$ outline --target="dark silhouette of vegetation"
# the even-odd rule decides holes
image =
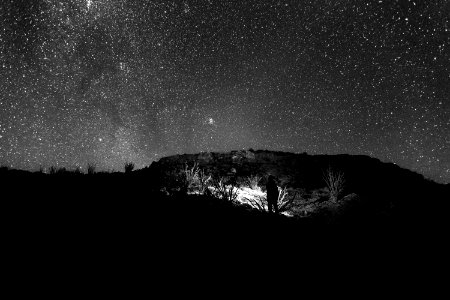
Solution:
[[[258,197],[253,197],[245,198],[246,201],[254,208],[255,208],[260,211],[266,212],[268,211],[267,206],[268,208],[267,202],[267,198],[262,196],[256,196]]]
[[[50,168],[49,166],[48,173],[51,174],[56,174],[57,172],[57,168],[55,166],[51,166]]]
[[[135,164],[131,162],[126,162],[124,165],[124,169],[125,173],[131,173],[135,167]]]
[[[68,172],[66,168],[65,167],[61,167],[56,169],[56,174],[61,175],[67,174]]]
[[[93,164],[89,163],[87,167],[87,174],[89,175],[93,175],[95,174],[96,166],[97,165]]]

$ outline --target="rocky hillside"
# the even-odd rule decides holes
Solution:
[[[263,190],[267,176],[271,174],[278,178],[279,186],[295,191],[301,192],[299,200],[303,201],[300,214],[306,214],[311,208],[312,202],[316,205],[327,200],[328,189],[324,177],[329,169],[343,175],[345,181],[339,199],[358,199],[358,214],[366,218],[381,219],[379,218],[416,220],[428,217],[431,209],[435,216],[434,220],[445,217],[440,215],[441,207],[447,206],[446,199],[450,199],[450,186],[436,183],[423,177],[422,175],[400,167],[392,163],[384,163],[377,159],[366,156],[344,155],[313,155],[261,150],[255,151],[251,149],[224,153],[212,152],[204,152],[196,154],[177,155],[163,158],[149,167],[138,171],[142,175],[151,176],[155,186],[170,188],[179,185],[179,178],[183,176],[183,170],[197,164],[201,170],[215,178],[228,178],[233,177],[242,182],[250,176],[258,176],[262,179],[259,183]]]

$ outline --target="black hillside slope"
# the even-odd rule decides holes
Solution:
[[[63,238],[76,236],[95,242],[119,240],[142,244],[157,240],[184,241],[217,239],[284,237],[290,237],[330,233],[376,233],[385,234],[399,230],[403,233],[420,234],[442,231],[448,224],[447,212],[449,195],[449,185],[439,184],[426,179],[421,175],[388,163],[383,163],[376,159],[364,156],[337,155],[333,156],[299,154],[265,151],[235,151],[228,153],[204,153],[166,157],[146,168],[128,173],[110,173],[82,174],[74,172],[62,172],[55,174],[36,173],[2,168],[0,174],[2,187],[1,206],[9,232],[14,236],[38,236],[55,241],[55,237]],[[234,176],[239,179],[252,175],[264,176],[270,173],[277,176],[281,185],[313,194],[324,188],[323,171],[330,167],[345,173],[345,194],[355,195],[355,203],[341,211],[337,217],[329,218],[330,214],[317,213],[309,217],[295,216],[275,216],[251,208],[247,205],[234,204],[208,195],[187,194],[177,187],[182,169],[195,163],[207,173],[216,176]]]

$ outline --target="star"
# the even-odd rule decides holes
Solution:
[[[124,162],[133,161],[137,168],[148,166],[155,160],[168,155],[209,151],[226,151],[251,148],[317,154],[335,154],[368,155],[410,169],[439,182],[450,182],[448,146],[449,127],[450,69],[448,1],[404,1],[400,4],[389,1],[311,1],[299,1],[293,6],[287,1],[221,1],[47,0],[36,1],[36,5],[21,5],[21,1],[0,1],[0,11],[5,12],[0,19],[0,163],[31,170],[58,164],[67,168],[95,163],[99,170],[123,169]]]

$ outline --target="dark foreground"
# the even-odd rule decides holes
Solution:
[[[6,233],[32,247],[40,243],[51,243],[58,247],[66,246],[72,248],[95,245],[107,248],[135,248],[137,252],[147,247],[154,249],[164,249],[167,244],[177,248],[188,249],[200,244],[224,243],[235,244],[253,242],[286,245],[293,243],[300,243],[309,239],[324,242],[347,238],[388,242],[391,237],[397,242],[403,238],[413,238],[417,239],[431,237],[443,231],[448,222],[446,207],[412,207],[387,218],[376,217],[367,212],[367,206],[343,215],[340,219],[329,222],[326,217],[304,218],[291,218],[273,215],[206,196],[179,194],[169,196],[158,191],[151,184],[148,178],[120,173],[104,175],[53,176],[27,173],[14,176],[3,177],[1,201],[3,218],[6,222]]]
[[[429,214],[410,211],[395,218],[378,220],[369,214],[353,212],[332,223],[323,218],[303,219],[272,215],[207,197],[178,194],[168,196],[155,190],[148,178],[121,174],[68,176],[22,175],[2,177],[1,209],[3,225],[2,243],[3,253],[3,271],[16,295],[86,295],[86,289],[100,289],[100,295],[111,293],[129,297],[139,288],[153,294],[155,290],[169,294],[186,291],[186,287],[196,293],[207,290],[206,282],[228,287],[250,280],[258,282],[275,275],[284,280],[298,276],[311,276],[311,270],[315,270],[317,281],[330,269],[337,273],[349,270],[350,265],[356,265],[359,272],[381,271],[384,276],[389,275],[386,267],[412,268],[440,266],[440,254],[445,254],[447,211],[435,209]],[[284,268],[292,273],[272,272],[272,266]],[[181,291],[176,288],[181,283],[186,285]]]

